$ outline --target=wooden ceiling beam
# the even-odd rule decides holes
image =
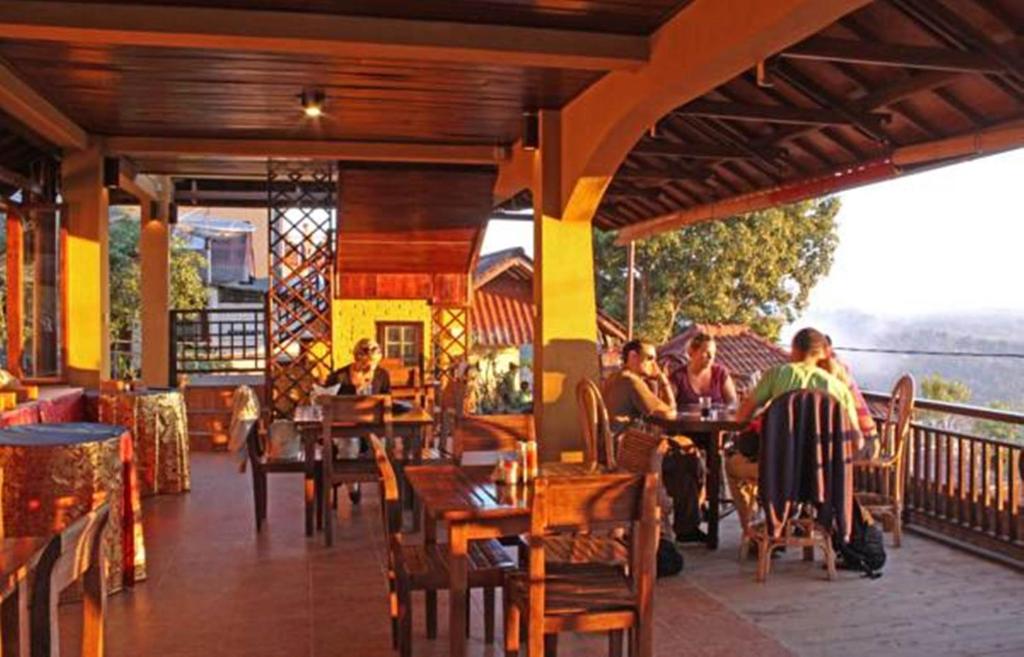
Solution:
[[[693,143],[678,143],[656,140],[644,139],[635,146],[632,153],[638,155],[692,159],[712,159],[716,160],[731,159],[745,159],[753,156],[741,148],[719,144]]]
[[[327,56],[364,59],[395,59],[421,61],[453,61],[494,66],[543,67],[602,71],[635,69],[647,62],[650,50],[649,38],[642,36],[512,26],[352,16],[334,14],[198,7],[85,3],[40,1],[32,3],[30,11],[23,2],[0,0],[0,32],[21,38],[73,43],[270,52],[319,57]]]
[[[985,56],[959,50],[889,44],[872,41],[818,37],[813,37],[792,47],[781,53],[782,57],[790,59],[839,62],[880,66],[971,73],[1000,73],[1006,70],[1006,65]]]
[[[695,116],[731,120],[800,125],[850,125],[849,118],[831,109],[811,108],[782,105],[765,105],[736,102],[727,102],[703,100],[696,100],[674,111],[671,115],[684,117]],[[885,117],[878,115],[879,121]]]
[[[0,59],[0,109],[48,142],[62,149],[71,150],[84,150],[88,144],[88,135],[84,130],[25,82],[10,65]],[[23,13],[29,13],[24,6],[22,6]],[[17,34],[16,30],[7,34]]]
[[[107,137],[105,144],[108,153],[143,158],[159,158],[181,156],[192,158],[196,157],[257,159],[272,158],[323,159],[374,162],[446,163],[467,164],[495,164],[508,158],[508,149],[502,146],[419,143],[346,141],[210,139],[125,137]]]

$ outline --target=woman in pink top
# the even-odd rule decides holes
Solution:
[[[723,366],[714,362],[716,353],[716,343],[711,335],[701,332],[692,337],[687,346],[688,361],[686,365],[677,369],[670,378],[675,390],[677,405],[698,404],[701,397],[709,397],[714,404],[733,405],[738,401],[735,385],[727,369]]]

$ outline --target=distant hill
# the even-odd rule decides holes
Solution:
[[[784,335],[787,339],[794,331],[804,326],[814,326],[829,333],[837,347],[871,347],[907,350],[1024,354],[1024,312],[996,312],[968,315],[946,314],[895,319],[875,317],[852,311],[833,311],[809,316],[796,322]],[[937,356],[877,354],[841,351],[840,356],[853,367],[858,380],[865,389],[887,391],[900,373],[907,371],[919,379],[932,373],[967,383],[973,392],[972,403],[984,406],[997,400],[1024,406],[1024,358],[976,358]]]

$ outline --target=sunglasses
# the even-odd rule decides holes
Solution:
[[[357,354],[362,355],[368,355],[374,353],[380,352],[380,347],[375,345],[367,347],[360,348],[357,352]]]

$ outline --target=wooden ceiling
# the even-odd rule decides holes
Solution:
[[[385,60],[373,61],[331,58],[322,56],[152,47],[54,43],[0,39],[0,57],[12,64],[33,87],[89,132],[97,134],[155,137],[208,137],[250,139],[311,139],[409,141],[447,143],[508,144],[518,139],[523,108],[562,106],[600,76],[599,72]],[[326,91],[325,115],[314,121],[303,116],[298,95],[309,87]]]
[[[672,112],[639,141],[620,168],[599,209],[595,224],[612,230],[647,220],[681,213],[768,190],[827,189],[834,172],[861,166],[860,181],[872,179],[871,164],[888,167],[886,160],[900,147],[934,142],[1024,118],[1024,3],[1017,0],[879,0],[848,16],[813,37],[768,60],[766,77],[759,83],[754,71],[747,72]]]
[[[428,1],[418,0],[79,0],[92,3],[238,8],[298,12],[337,14],[405,19],[450,21],[478,24],[493,24],[641,35],[650,33],[691,0],[432,0]]]
[[[490,210],[492,190],[497,173],[496,168],[434,165],[392,165],[354,163],[342,165],[339,174],[338,272],[403,273],[469,273]]]

